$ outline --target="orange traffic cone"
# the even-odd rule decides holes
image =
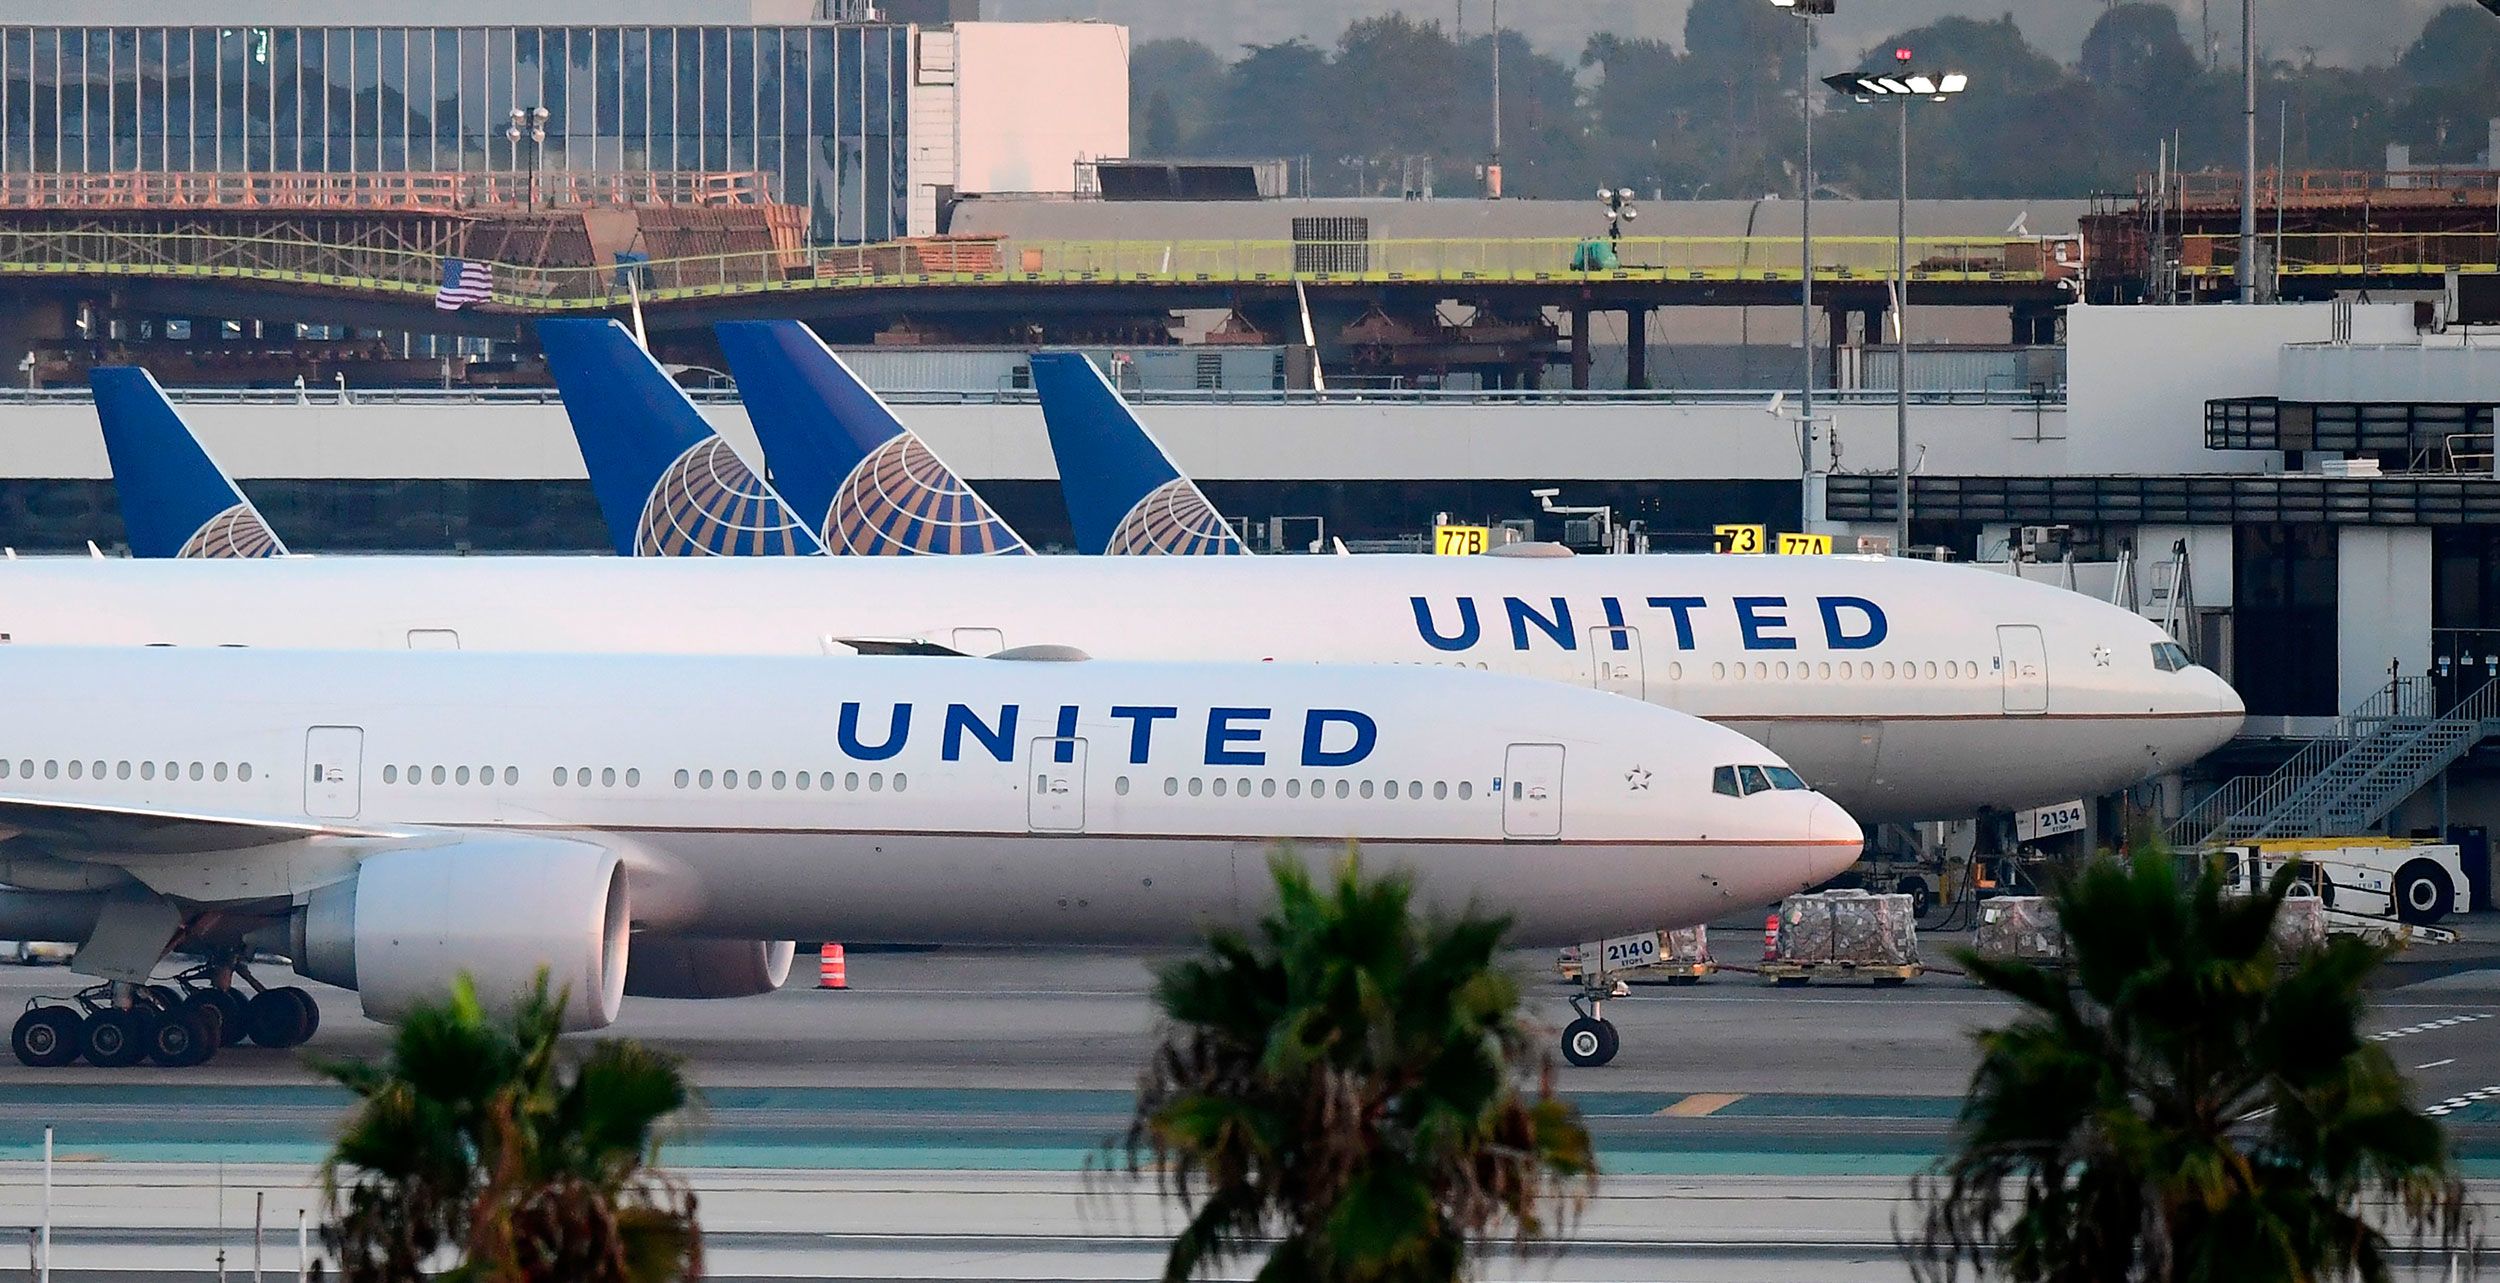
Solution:
[[[840,943],[826,942],[820,948],[819,982],[817,987],[821,990],[847,990],[847,983],[844,948]]]
[[[1776,911],[1767,915],[1764,931],[1763,952],[1762,960],[1766,962],[1778,961],[1779,957],[1780,916]]]

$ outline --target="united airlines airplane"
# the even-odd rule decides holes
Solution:
[[[718,436],[666,373],[611,320],[546,320],[537,326],[541,345],[572,424],[603,518],[621,557],[721,557],[816,555],[825,550],[809,523],[796,517],[783,497]]]
[[[144,558],[255,558],[286,555],[287,550],[273,528],[210,455],[145,369],[102,366],[91,369],[90,380],[132,556]]]
[[[776,483],[799,511],[818,522],[817,532],[828,552],[838,555],[993,555],[1030,553],[1025,541],[916,435],[808,327],[794,320],[720,323],[715,329]],[[615,362],[629,361],[630,337],[612,321],[604,332],[585,337],[606,347]]]
[[[1191,480],[1180,472],[1161,445],[1091,360],[1081,352],[1043,352],[1033,355],[1031,367],[1080,552],[1102,554],[1239,554],[1247,552],[1227,521]]]
[[[2107,793],[2186,766],[2235,735],[2245,711],[2235,693],[2148,620],[2076,593],[1964,567],[1886,558],[1689,556],[1533,557],[1375,556],[1295,558],[924,558],[724,559],[705,563],[591,558],[332,558],[181,564],[72,559],[0,561],[0,638],[48,644],[141,644],[805,654],[940,650],[982,655],[1033,644],[1073,644],[1100,658],[1458,665],[1608,691],[1701,716],[1761,740],[1863,820],[1950,819]]]
[[[102,984],[18,1018],[12,1047],[27,1065],[197,1063],[231,1034],[282,1047],[309,1038],[319,1013],[300,988],[261,989],[247,962],[256,950],[283,953],[305,977],[358,990],[366,1015],[392,1021],[469,973],[490,999],[518,993],[543,968],[570,992],[569,1024],[591,1030],[613,1021],[625,996],[725,997],[769,991],[787,975],[791,938],[879,938],[974,943],[1175,943],[1265,905],[1266,862],[1279,843],[1325,861],[1353,840],[1380,866],[1406,868],[1438,907],[1475,903],[1509,916],[1519,945],[1555,945],[1706,919],[1821,882],[1858,857],[1861,829],[1768,750],[1733,731],[1626,699],[1450,670],[1087,662],[1060,648],[1028,659],[501,655],[22,647],[1,649],[0,929],[15,937],[84,940],[72,967]],[[1576,1062],[1603,1063],[1618,1045],[1601,1012],[1586,1007],[1565,1048]],[[207,960],[174,987],[153,982],[173,951]]]

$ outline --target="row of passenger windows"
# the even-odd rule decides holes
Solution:
[[[404,779],[408,785],[471,785],[494,786],[499,780],[506,786],[517,786],[519,782],[518,767],[481,766],[473,769],[466,765],[453,766],[437,765],[430,767],[411,765],[403,769],[395,764],[386,764],[380,769],[383,784],[398,784]]]
[[[864,775],[856,771],[843,773],[798,771],[794,772],[749,770],[742,773],[736,770],[690,772],[682,769],[675,773],[676,788],[766,791],[785,790],[831,792],[886,791],[903,792],[909,787],[905,773],[868,772]]]
[[[1250,797],[1255,789],[1260,798],[1300,798],[1306,795],[1305,782],[1299,778],[1264,778],[1255,782],[1247,777],[1165,777],[1162,788],[1165,796],[1180,796]],[[1424,800],[1428,789],[1433,801],[1449,801],[1454,786],[1446,781],[1383,781],[1334,779],[1333,796],[1338,799],[1383,797],[1390,800]],[[1332,781],[1314,779],[1307,783],[1307,796],[1316,799],[1331,796]],[[1460,780],[1454,787],[1455,795],[1459,801],[1472,800],[1474,793],[1472,782]],[[1130,792],[1130,778],[1121,775],[1113,780],[1113,792],[1124,797]]]
[[[1724,765],[1714,768],[1713,787],[1715,793],[1732,797],[1740,797],[1768,791],[1801,791],[1810,788],[1793,770],[1785,766]]]
[[[1723,681],[1870,681],[1965,680],[1978,678],[1982,671],[1977,661],[1915,662],[1819,662],[1757,661],[1750,664],[1713,662],[1712,679]]]
[[[55,780],[64,777],[72,780],[113,778],[119,780],[178,780],[226,782],[230,777],[243,783],[253,779],[253,767],[247,763],[156,761],[57,760],[11,759],[0,758],[0,780],[15,778]]]

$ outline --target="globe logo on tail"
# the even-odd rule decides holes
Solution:
[[[1174,478],[1151,491],[1134,506],[1114,530],[1105,551],[1109,555],[1213,555],[1238,553],[1244,551],[1230,526],[1186,478]]]
[[[176,555],[178,559],[255,559],[278,555],[282,549],[276,534],[248,503],[238,503],[223,510],[203,524],[185,542]]]
[[[713,436],[691,447],[664,471],[646,504],[636,533],[636,556],[732,556],[799,555],[813,552],[803,527],[769,487],[757,478],[726,441]]]
[[[829,551],[838,555],[991,555],[1027,553],[1029,549],[997,515],[913,435],[893,436],[867,455],[838,488],[825,519],[824,542]]]

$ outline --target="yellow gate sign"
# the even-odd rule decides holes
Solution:
[[[1829,555],[1833,550],[1833,537],[1827,534],[1819,535],[1781,533],[1777,538],[1777,553],[1783,555]]]
[[[1475,555],[1484,553],[1489,545],[1489,527],[1445,525],[1435,528],[1434,552],[1439,555]]]
[[[1763,525],[1722,524],[1714,526],[1715,551],[1727,554],[1759,554],[1766,551],[1766,529]]]

